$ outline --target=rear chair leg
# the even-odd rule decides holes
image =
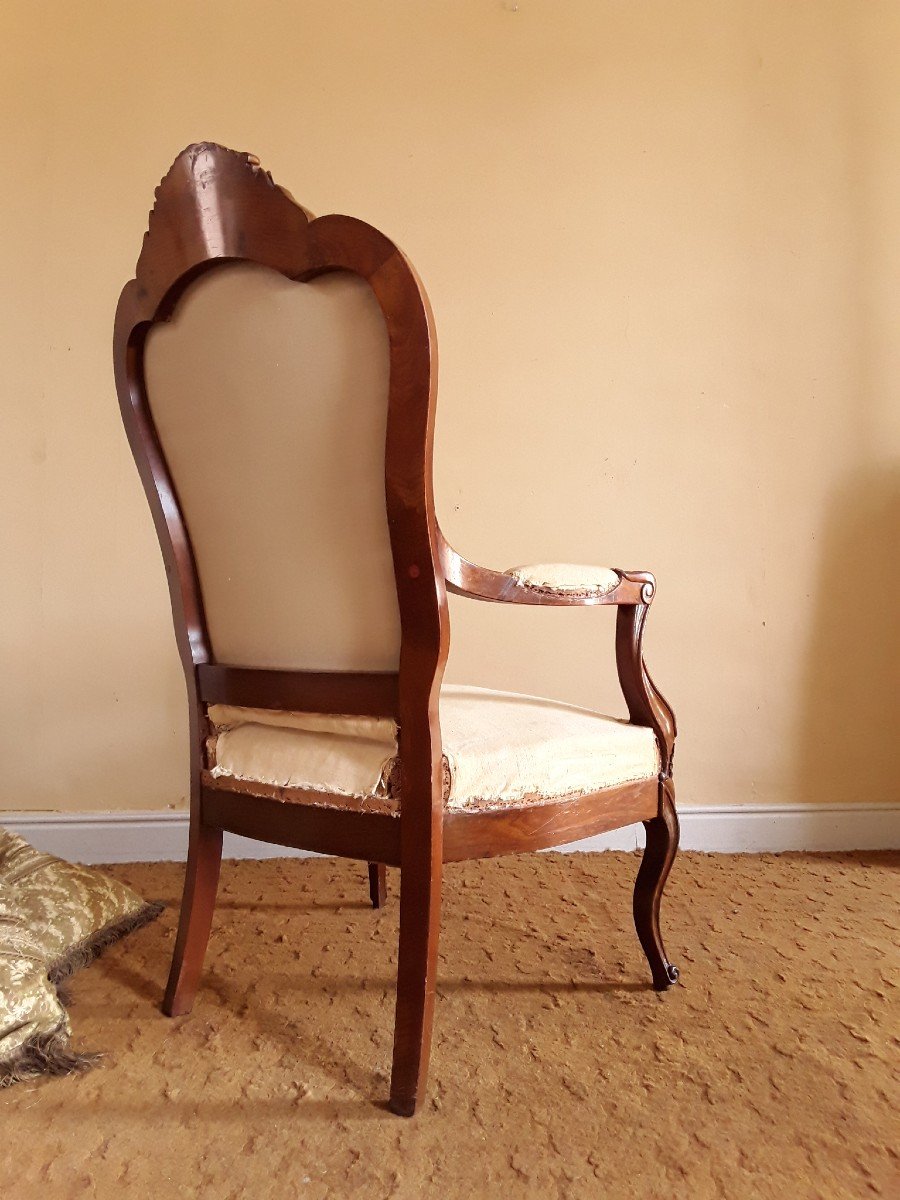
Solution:
[[[413,1116],[419,1101],[424,1094],[427,1079],[432,1032],[440,914],[441,863],[432,863],[432,871],[415,874],[408,869],[401,869],[400,890],[400,926],[396,1013],[391,1090],[389,1106],[394,1113],[407,1117]]]
[[[170,973],[162,1007],[165,1014],[175,1017],[190,1012],[196,994],[210,932],[216,897],[222,850],[222,829],[201,824],[192,817],[189,847],[179,925]]]
[[[385,905],[387,896],[386,868],[384,864],[369,862],[368,866],[369,888],[372,907],[377,910]]]
[[[678,968],[668,961],[662,941],[659,924],[660,904],[664,887],[678,849],[679,833],[678,819],[674,804],[674,788],[670,778],[660,781],[660,808],[658,816],[644,823],[646,831],[646,845],[635,885],[633,901],[634,919],[638,935],[652,972],[653,985],[656,990],[664,990],[677,981],[679,975]]]

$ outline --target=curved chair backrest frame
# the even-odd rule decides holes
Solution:
[[[171,320],[153,324],[144,342],[144,376],[149,407],[192,543],[205,613],[210,652],[216,661],[242,667],[308,671],[398,671],[400,622],[385,500],[385,450],[389,379],[389,341],[383,315],[369,283],[342,270],[303,283],[267,268],[241,261],[207,271],[184,291]]]
[[[202,703],[220,701],[259,707],[391,716],[399,722],[402,795],[423,798],[417,806],[425,816],[440,788],[441,766],[438,696],[449,644],[447,607],[432,489],[432,455],[436,381],[436,340],[429,302],[415,272],[399,248],[371,226],[340,214],[314,219],[249,156],[205,142],[180,153],[159,186],[135,274],[122,291],[116,315],[114,354],[117,390],[126,431],[152,511],[167,570],[175,627],[192,709],[194,767],[199,765]],[[238,262],[258,264],[295,281],[309,281],[330,272],[348,272],[363,279],[371,289],[384,318],[390,347],[384,470],[386,512],[400,620],[399,668],[395,671],[272,670],[261,664],[216,663],[210,639],[194,549],[147,395],[145,351],[150,330],[171,318],[188,285],[219,265]]]

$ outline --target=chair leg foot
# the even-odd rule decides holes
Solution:
[[[387,894],[386,868],[384,864],[369,862],[368,867],[369,889],[372,907],[377,910],[386,904]]]
[[[636,930],[651,969],[654,989],[662,991],[675,983],[679,976],[678,968],[667,959],[660,931],[659,916],[663,890],[678,849],[679,829],[672,782],[668,779],[660,783],[660,808],[658,817],[644,823],[646,831],[646,845],[634,889],[633,908]]]
[[[409,870],[401,870],[400,895],[400,930],[395,1033],[389,1107],[396,1115],[412,1117],[425,1091],[429,1062],[433,1019],[440,913],[440,865],[430,874],[414,877]]]
[[[216,897],[222,853],[222,830],[195,822],[192,817],[189,848],[179,925],[170,973],[162,1007],[165,1014],[175,1017],[190,1012],[196,994],[210,932]]]

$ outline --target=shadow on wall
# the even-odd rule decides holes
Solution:
[[[799,795],[805,801],[819,803],[887,803],[900,801],[897,766],[900,736],[900,468],[856,473],[838,490],[826,515],[820,572],[811,589],[808,658],[804,692],[805,706],[799,731]]]

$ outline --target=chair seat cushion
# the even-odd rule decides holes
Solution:
[[[583,795],[655,777],[661,767],[654,731],[562,702],[466,686],[445,686],[441,692],[440,715],[445,763],[445,803],[449,810],[477,810],[539,803]],[[345,717],[212,705],[207,712],[214,731],[209,743],[210,781],[227,787],[229,780],[250,781],[286,790],[315,791],[336,804],[352,799],[352,807],[396,812],[400,799],[396,724],[389,718]]]

